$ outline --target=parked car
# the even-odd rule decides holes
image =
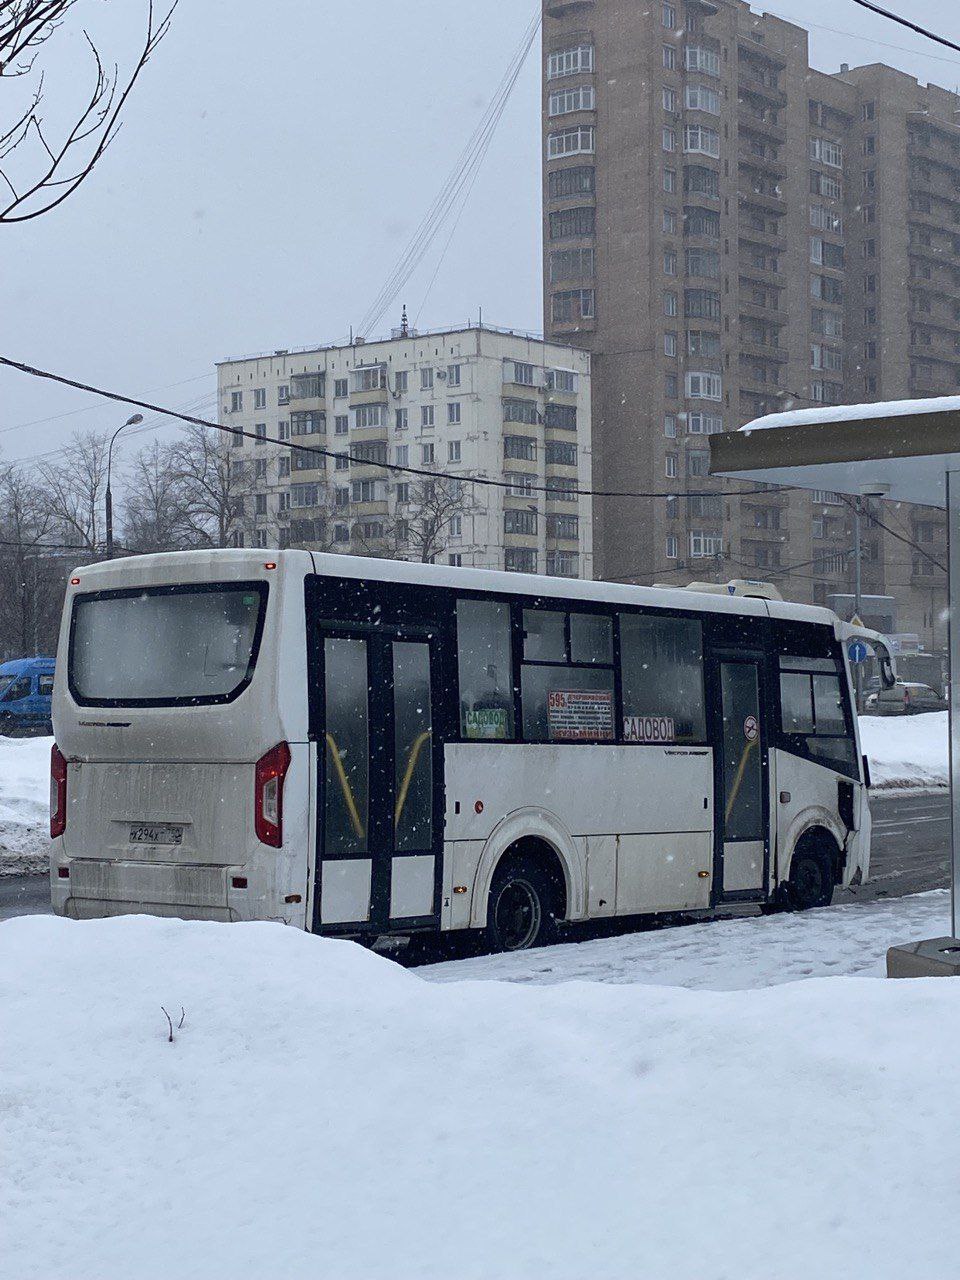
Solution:
[[[898,680],[892,688],[871,693],[865,700],[865,710],[869,713],[880,715],[901,715],[948,710],[948,701],[928,685]]]
[[[55,663],[53,658],[38,658],[15,659],[0,664],[0,734],[10,736],[30,734],[52,734],[51,707]]]

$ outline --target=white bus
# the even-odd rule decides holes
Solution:
[[[552,940],[564,922],[707,911],[732,902],[812,907],[829,903],[835,888],[868,875],[870,831],[866,773],[851,696],[844,625],[830,611],[769,600],[289,551],[226,550],[121,559],[77,570],[69,581],[56,670],[52,764],[52,895],[56,912],[78,919],[134,912],[222,921],[275,920],[318,932],[358,937],[431,931],[485,938],[493,949],[519,949]]]

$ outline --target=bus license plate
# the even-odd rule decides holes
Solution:
[[[184,830],[182,825],[166,825],[135,825],[130,828],[129,842],[156,845],[182,845]]]

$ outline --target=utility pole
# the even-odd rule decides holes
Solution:
[[[861,530],[861,498],[858,494],[854,499],[854,546],[853,550],[855,579],[854,588],[854,616],[862,622],[862,553]],[[857,663],[855,669],[855,681],[856,705],[858,714],[862,712],[862,691],[863,682],[862,663]]]
[[[117,437],[125,427],[138,424],[143,421],[142,415],[138,413],[131,416],[115,430],[109,441],[106,477],[105,508],[106,554],[108,559],[113,557],[114,544],[113,539],[113,514],[111,480],[113,447]],[[91,515],[91,532],[94,527]]]

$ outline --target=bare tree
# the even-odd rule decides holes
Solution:
[[[100,537],[108,455],[108,437],[106,433],[76,432],[71,442],[60,454],[56,461],[42,462],[38,469],[50,515],[61,533],[63,543],[75,543],[94,553],[97,549]]]
[[[234,447],[226,434],[197,424],[185,427],[183,442],[172,447],[172,469],[184,521],[184,537],[192,546],[223,547],[230,545],[236,535],[253,527],[252,505],[255,500],[255,482],[252,472],[252,462],[239,448]]]
[[[387,558],[433,563],[449,544],[453,529],[477,509],[464,481],[454,478],[439,476],[435,478],[421,478],[398,487],[399,494],[394,514],[389,518],[371,517],[370,522],[383,531],[373,536],[365,536],[362,521],[355,521],[353,532],[354,539],[367,553]]]
[[[126,477],[123,511],[124,547],[133,553],[146,553],[188,549],[202,543],[187,507],[186,496],[181,477],[179,451],[174,447],[154,441],[136,455]]]
[[[51,653],[55,645],[65,582],[65,554],[50,545],[49,534],[54,521],[42,490],[21,466],[10,464],[0,469],[0,655],[23,656],[43,650]]]
[[[153,0],[147,0],[147,23],[143,42],[132,70],[122,77],[116,65],[108,71],[91,37],[83,31],[93,61],[90,94],[78,108],[72,125],[53,136],[43,118],[44,75],[34,67],[39,52],[73,8],[77,0],[0,0],[0,80],[24,82],[20,107],[13,109],[11,119],[0,119],[0,179],[7,190],[0,204],[0,222],[23,222],[46,214],[70,197],[89,176],[117,134],[125,104],[153,52],[168,31],[176,0],[159,21],[155,18]]]

